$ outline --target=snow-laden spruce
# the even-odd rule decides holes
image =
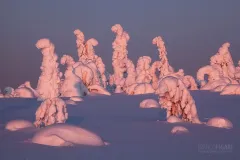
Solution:
[[[190,93],[186,87],[181,80],[175,77],[169,76],[167,76],[160,81],[159,84],[158,88],[156,92],[159,96],[159,102],[162,108],[166,109],[167,111],[167,118],[171,116],[174,116],[179,117],[185,121],[195,123],[201,123],[198,117],[197,110],[194,99],[192,97]]]
[[[37,90],[39,94],[40,97],[43,101],[37,110],[35,114],[36,115],[36,119],[34,123],[36,127],[51,125],[55,123],[63,123],[67,120],[68,116],[66,105],[64,101],[60,98],[59,99],[60,93],[61,81],[60,79],[62,75],[59,71],[58,65],[57,61],[58,57],[54,50],[54,45],[47,39],[41,39],[36,43],[36,47],[41,50],[43,57],[42,65],[41,68],[42,72],[39,78]]]

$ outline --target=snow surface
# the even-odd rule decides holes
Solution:
[[[158,160],[162,159],[173,160],[179,160],[183,159],[190,160],[222,160],[220,159],[229,160],[240,159],[240,123],[239,116],[240,110],[239,106],[240,100],[240,96],[220,96],[219,93],[204,91],[191,91],[193,97],[197,106],[199,118],[202,122],[207,122],[209,118],[218,117],[225,117],[233,123],[234,129],[226,129],[211,127],[204,124],[176,123],[177,124],[166,123],[166,115],[164,110],[160,108],[153,108],[143,109],[138,106],[145,99],[154,99],[158,101],[157,95],[150,94],[144,95],[129,96],[121,94],[114,94],[111,96],[86,96],[83,101],[74,106],[68,105],[69,118],[65,123],[82,127],[95,133],[100,136],[103,140],[110,143],[108,146],[94,147],[79,145],[71,147],[53,147],[30,143],[30,140],[38,129],[28,128],[13,132],[8,131],[3,128],[9,120],[22,119],[34,122],[36,109],[41,103],[35,98],[31,99],[27,98],[0,99],[0,160],[51,160],[55,159],[60,160],[80,159],[93,160],[91,159],[102,160]],[[174,126],[181,126],[185,127],[189,130],[189,134],[171,134],[171,131]],[[230,145],[232,148],[218,148],[214,150],[213,146],[222,146]]]

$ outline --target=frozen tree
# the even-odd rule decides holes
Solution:
[[[57,123],[66,123],[64,122],[68,119],[68,115],[66,106],[65,102],[61,99],[56,97],[56,98],[47,99],[41,103],[40,107],[37,109],[36,114],[36,120],[34,123],[36,127],[39,127],[51,125]]]
[[[193,77],[189,75],[184,75],[184,71],[183,69],[179,69],[178,72],[175,72],[172,66],[169,64],[167,56],[167,53],[164,41],[163,41],[162,37],[158,36],[159,37],[155,37],[152,41],[152,43],[156,45],[157,47],[158,48],[160,61],[157,61],[152,64],[150,71],[152,79],[152,85],[155,90],[157,89],[159,81],[165,77],[168,76],[172,76],[181,79],[186,87],[191,90],[198,90],[197,85]],[[156,75],[156,70],[160,71],[159,72],[159,79]]]
[[[210,65],[208,65],[199,69],[197,73],[197,78],[199,82],[200,80],[201,89],[204,90],[209,90],[213,89],[218,86],[221,85],[226,85],[231,82],[228,78],[224,78],[222,74],[219,70],[214,67]],[[208,77],[207,83],[204,78],[206,74]]]
[[[99,72],[95,63],[91,62],[86,63],[88,64],[84,64],[86,65],[92,70],[93,76],[93,83],[92,81],[93,85],[95,85],[104,86],[101,84],[101,80],[100,77],[101,77]]]
[[[152,65],[150,69],[150,73],[152,78],[152,85],[155,91],[157,89],[158,85],[159,78],[158,77],[156,74],[156,71],[160,71],[160,67],[161,63],[160,61],[155,61]]]
[[[126,59],[127,57],[128,52],[127,49],[127,42],[128,42],[130,38],[128,33],[127,32],[123,30],[122,26],[120,24],[116,24],[111,28],[112,32],[116,33],[116,37],[113,43],[112,44],[113,50],[114,50],[113,54],[113,58],[116,57],[118,57],[120,59]]]
[[[81,79],[76,75],[73,72],[73,66],[75,63],[72,57],[68,55],[63,55],[63,56],[61,59],[61,64],[64,65],[66,64],[67,66],[67,68],[64,74],[65,79],[64,80],[61,86],[60,92],[62,97],[68,97],[79,96],[81,97],[88,94],[88,90],[84,84],[83,84]]]
[[[164,41],[163,41],[162,37],[158,36],[159,37],[155,37],[152,41],[153,44],[157,46],[159,52],[159,56],[161,64],[159,65],[160,73],[160,77],[162,77],[174,72],[174,70],[170,65],[168,61],[166,48],[165,45]]]
[[[77,39],[76,41],[78,54],[79,60],[79,62],[82,62],[83,64],[88,66],[92,71],[94,77],[93,81],[94,85],[100,85],[104,87],[105,89],[106,85],[106,81],[107,81],[105,74],[105,66],[101,58],[102,57],[100,57],[96,55],[93,47],[98,45],[98,41],[96,40],[97,39],[91,38],[85,42],[84,33],[79,30],[78,29],[74,31],[74,33]]]
[[[97,57],[96,59],[96,63],[98,70],[100,74],[100,81],[101,81],[100,83],[105,89],[107,85],[107,79],[105,73],[106,69],[105,68],[105,64],[103,62],[101,57]]]
[[[25,82],[25,83],[21,85],[16,89],[15,89],[14,93],[14,97],[29,98],[33,98],[38,97],[38,95],[37,91],[34,90],[31,86],[30,82],[28,81]]]
[[[155,93],[155,90],[153,89],[151,84],[145,83],[136,83],[132,85],[127,88],[125,92],[129,95],[133,95],[146,94]]]
[[[103,84],[101,84],[101,75],[99,70],[98,67],[103,67],[101,68],[103,71],[103,75],[105,71],[105,65],[102,63],[102,65],[97,66],[96,61],[97,57],[95,57],[95,52],[93,48],[93,47],[98,45],[98,41],[95,39],[92,38],[88,40],[85,44],[86,51],[87,55],[87,59],[85,59],[85,63],[83,60],[83,62],[86,64],[92,69],[94,76],[94,84],[98,85],[102,85],[103,87]],[[100,61],[102,62],[102,60]]]
[[[148,56],[142,56],[144,57],[140,57],[137,62],[136,73],[137,73],[136,82],[137,83],[150,83],[152,79],[151,72],[151,68],[150,64],[151,62],[151,58]]]
[[[88,40],[87,40],[85,44],[87,58],[86,56],[85,60],[94,60],[94,59],[96,55],[95,56],[95,51],[93,47],[97,46],[98,45],[98,41],[96,39],[92,38]]]
[[[134,95],[134,91],[135,87],[139,84],[135,83],[131,85],[126,88],[125,89],[125,93],[129,95]]]
[[[227,42],[222,45],[219,49],[217,53],[210,58],[210,65],[205,66],[199,69],[197,73],[197,78],[201,83],[201,89],[203,90],[207,90],[220,91],[218,90],[223,87],[218,87],[219,86],[221,86],[231,84],[238,84],[238,79],[237,68],[235,68],[231,55],[229,51],[230,43]],[[208,80],[206,82],[204,79],[205,74],[206,75],[208,76]]]
[[[198,90],[198,88],[194,78],[192,76],[188,75],[184,76],[182,80],[185,86],[190,90]]]
[[[34,123],[36,127],[51,125],[55,123],[64,123],[68,117],[68,115],[65,102],[62,99],[58,98],[60,95],[60,90],[61,84],[60,77],[62,76],[60,72],[59,72],[57,60],[58,58],[55,52],[54,51],[54,45],[47,39],[40,39],[36,44],[37,48],[41,50],[43,55],[43,59],[41,68],[42,72],[39,78],[37,89],[37,90],[39,94],[40,98],[44,100],[39,107],[36,112],[36,120]]]
[[[77,28],[74,32],[74,34],[76,37],[76,44],[79,60],[80,61],[84,60],[84,58],[85,60],[87,56],[86,53],[87,55],[86,51],[85,44],[84,45],[85,41],[85,37],[83,33],[84,32],[82,32],[78,29]]]
[[[216,54],[210,58],[211,60],[211,65],[216,65],[220,67],[223,73],[223,76],[226,77],[233,79],[234,79],[235,68],[231,55],[229,51],[230,43],[226,42],[228,43],[225,43],[221,46]]]
[[[87,87],[94,84],[94,74],[91,68],[81,62],[76,62],[78,63],[75,63],[73,67],[74,69],[73,68],[73,73],[76,75],[82,80],[83,84]]]
[[[109,95],[110,97],[111,93],[110,93],[104,88],[98,85],[92,85],[88,87],[89,91],[92,93],[96,93],[100,94]]]
[[[41,66],[41,70],[42,72],[39,78],[37,88],[37,92],[38,92],[41,99],[54,98],[59,96],[60,80],[62,74],[59,72],[58,65],[59,65],[57,62],[58,57],[54,50],[55,49],[54,44],[51,43],[49,39],[41,39],[36,43],[36,47],[41,50],[43,57],[42,65]]]
[[[110,83],[111,85],[115,84],[116,86],[116,92],[118,93],[123,91],[124,83],[125,83],[124,74],[127,70],[127,64],[128,60],[127,55],[128,55],[127,46],[127,42],[128,42],[130,38],[127,32],[125,32],[120,24],[116,24],[111,28],[112,32],[116,33],[116,37],[113,43],[112,44],[113,51],[112,64],[114,73],[110,78]]]
[[[235,78],[240,84],[240,61],[238,61],[238,65],[235,69]]]
[[[157,89],[156,93],[159,94],[159,102],[162,108],[165,108],[167,111],[167,117],[172,116],[181,117],[184,121],[188,121],[194,123],[201,123],[198,117],[195,102],[192,97],[190,93],[181,80],[175,77],[170,76],[166,76],[168,77],[163,78],[159,83],[158,89]]]
[[[100,85],[95,84],[94,78],[94,74],[92,69],[86,65],[81,62],[77,62],[76,64],[75,62],[76,67],[74,67],[73,73],[82,79],[83,84],[86,86],[90,94],[92,91],[92,93],[96,93],[108,95],[111,95],[105,88]]]
[[[219,85],[210,91],[215,92],[221,92],[223,89],[224,88],[227,86],[224,84],[223,85]]]
[[[172,116],[174,115],[167,117],[167,122],[170,123],[179,123],[183,122],[183,120],[176,116]]]
[[[220,94],[223,95],[240,95],[240,85],[238,84],[229,84],[224,87],[222,89]]]
[[[167,76],[172,76],[177,78],[181,80],[186,87],[187,89],[192,90],[198,90],[198,88],[194,78],[192,76],[188,75],[183,75],[185,74],[183,69],[179,69],[178,72],[171,73]],[[161,78],[167,77],[165,76]]]
[[[25,87],[23,87],[15,89],[14,96],[14,97],[27,98],[35,98],[34,93],[32,91]]]
[[[92,38],[93,39],[90,39],[86,42],[84,42],[84,51],[86,51],[82,54],[83,55],[79,57],[79,62],[80,62],[84,65],[85,65],[91,69],[93,76],[93,82],[91,83],[98,85],[100,85],[101,81],[100,83],[100,73],[95,62],[95,53],[93,47],[98,45],[98,44],[97,40],[96,40]],[[80,54],[81,53],[77,54],[80,55]]]
[[[135,67],[132,61],[128,59],[126,66],[127,66],[127,76],[125,82],[125,87],[124,85],[126,91],[126,88],[136,83],[136,72]]]
[[[39,96],[39,95],[37,91],[31,87],[31,85],[30,81],[26,81],[23,85],[23,87],[25,87],[31,90],[36,98],[37,97]],[[19,85],[19,87],[20,87],[20,86]]]

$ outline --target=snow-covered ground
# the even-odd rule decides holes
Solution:
[[[110,143],[110,145],[101,147],[92,147],[77,145],[73,147],[52,147],[29,143],[28,140],[32,138],[37,129],[25,129],[15,132],[11,132],[4,130],[5,125],[8,121],[16,119],[22,119],[34,122],[36,109],[42,103],[34,99],[23,99],[19,98],[9,99],[0,99],[0,160],[68,160],[72,159],[81,160],[85,159],[88,160],[94,159],[99,160],[159,160],[163,159],[170,160],[182,159],[189,160],[215,160],[225,159],[227,160],[240,159],[240,96],[220,96],[219,93],[213,93],[206,91],[192,91],[192,95],[195,100],[200,120],[206,122],[209,118],[222,116],[230,120],[233,124],[233,129],[225,129],[210,127],[203,125],[184,123],[171,124],[166,122],[166,115],[164,111],[158,108],[140,108],[139,105],[144,99],[151,98],[158,100],[157,95],[150,94],[146,95],[129,96],[121,94],[115,94],[111,96],[86,96],[82,102],[77,102],[77,105],[68,105],[68,109],[69,117],[66,123],[83,127],[97,134],[105,141]],[[189,133],[176,134],[172,134],[171,131],[174,126],[183,126],[189,130]]]

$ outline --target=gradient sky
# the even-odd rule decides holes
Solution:
[[[101,56],[108,70],[112,71],[111,61],[112,55],[112,48],[111,44],[115,37],[111,30],[111,26],[117,23],[121,24],[125,30],[130,34],[130,40],[128,46],[129,58],[133,60],[135,64],[139,56],[147,55],[156,61],[158,57],[156,48],[152,43],[152,39],[157,36],[162,36],[166,44],[169,62],[176,70],[183,68],[186,74],[190,74],[195,77],[197,71],[200,67],[209,63],[209,57],[216,53],[218,49],[224,42],[228,41],[232,44],[230,50],[236,65],[240,57],[240,1],[236,0],[149,0],[62,0],[1,0],[0,5],[0,76],[1,74],[0,85],[1,88],[8,86],[17,87],[28,79],[35,88],[40,74],[40,67],[42,59],[42,53],[35,47],[35,43],[42,38],[48,38],[56,45],[56,52],[60,57],[64,54],[68,54],[72,56],[77,60],[77,54],[75,40],[73,32],[77,28],[83,31],[87,39],[92,38],[96,38],[100,44],[95,48],[97,55]]]

